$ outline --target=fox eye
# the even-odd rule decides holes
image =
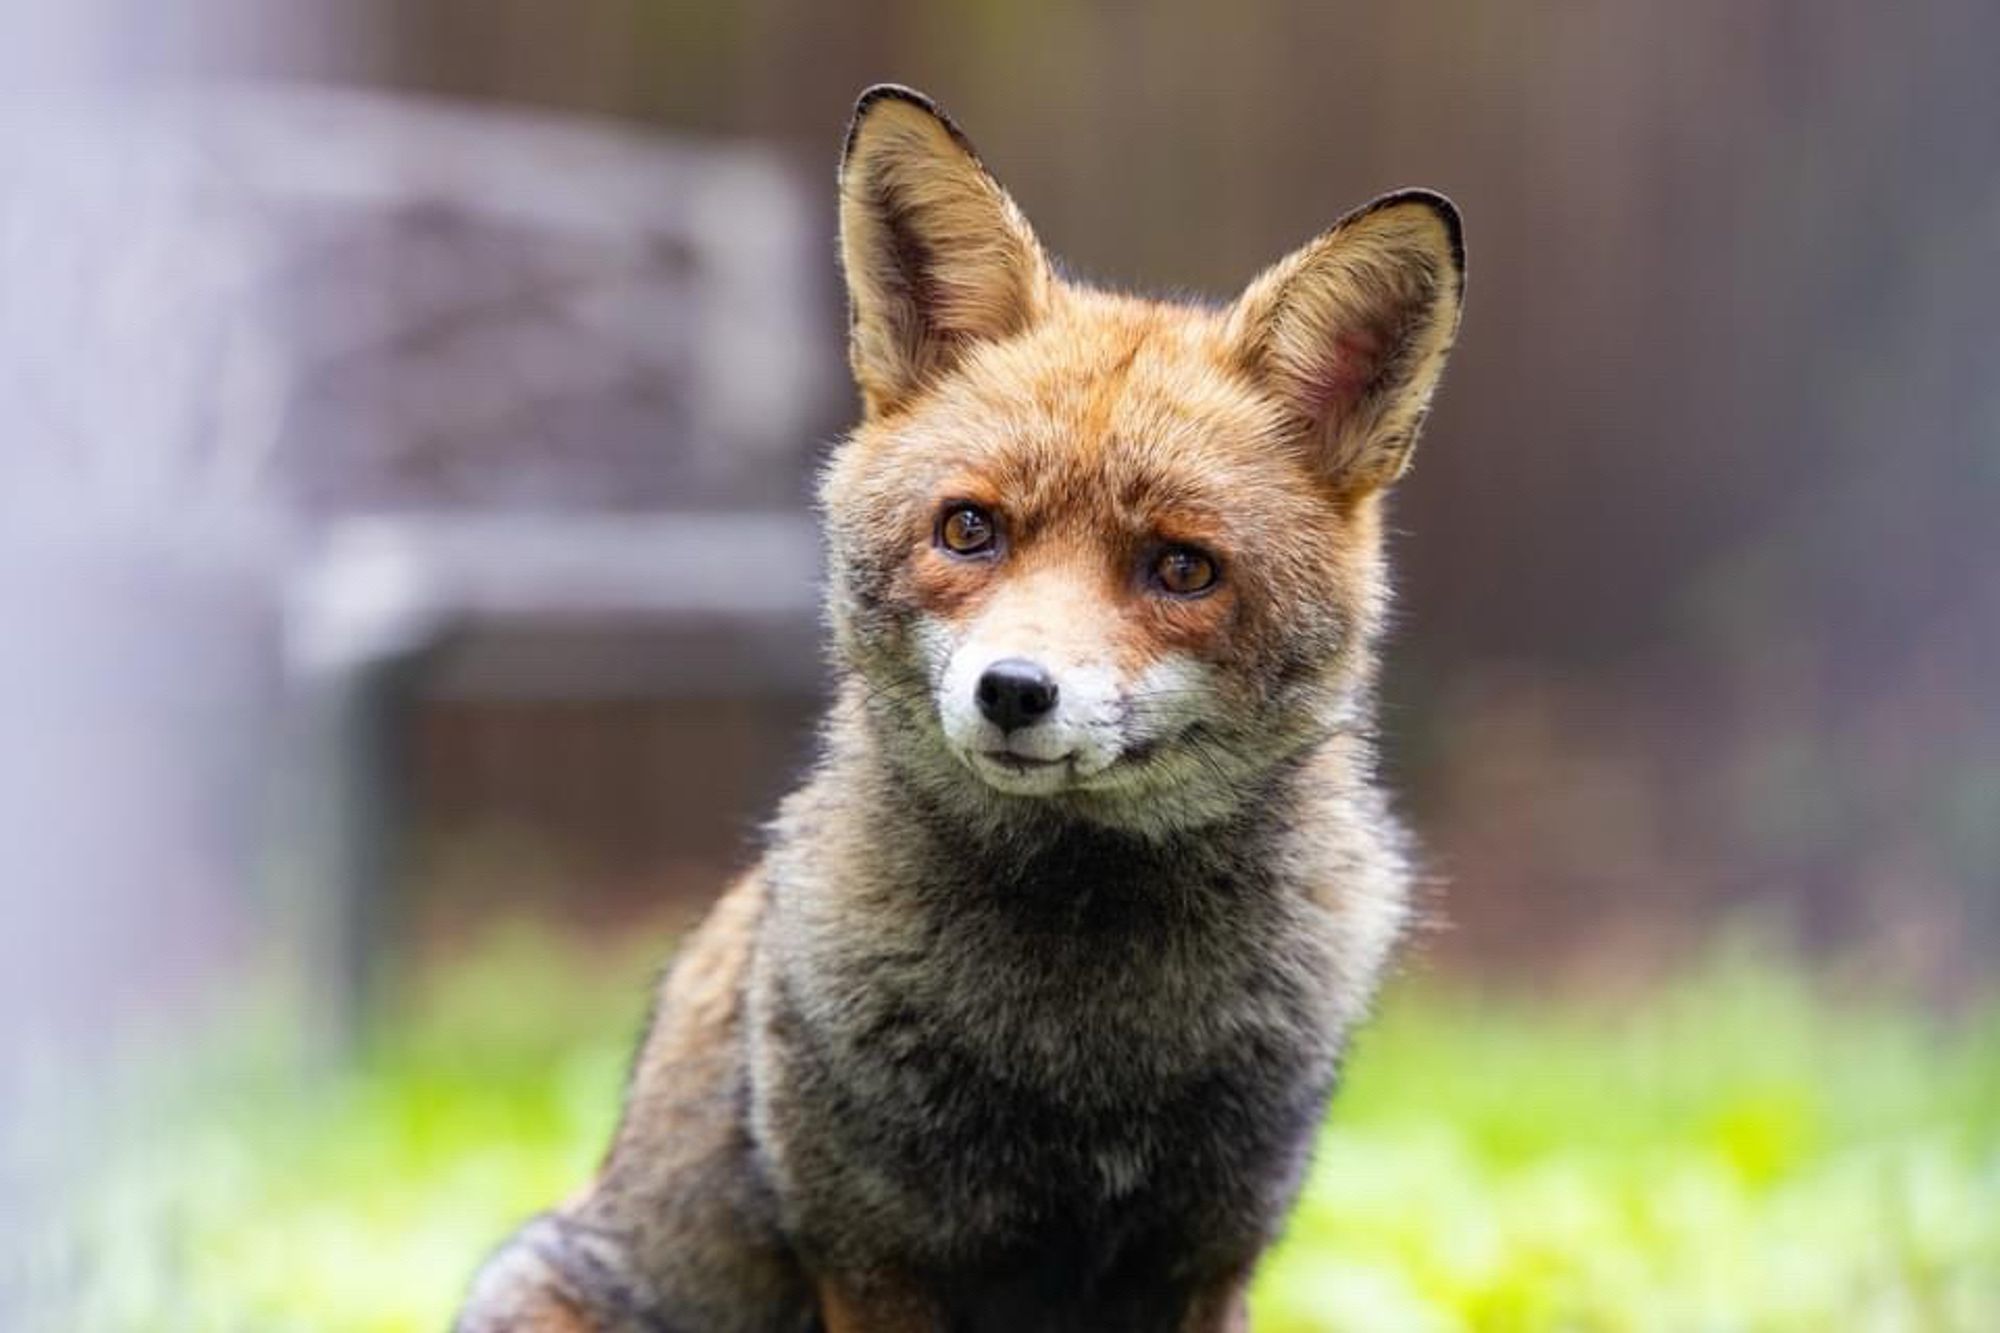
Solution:
[[[1175,597],[1195,597],[1209,591],[1217,582],[1218,572],[1214,559],[1204,552],[1191,546],[1177,545],[1168,547],[1155,556],[1150,572],[1151,581],[1160,590]]]
[[[937,531],[937,541],[949,552],[962,556],[974,556],[984,554],[994,549],[997,541],[997,525],[991,513],[980,506],[968,503],[957,503],[946,508],[941,515]]]

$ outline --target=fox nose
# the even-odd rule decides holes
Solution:
[[[1004,731],[1010,732],[1041,720],[1055,707],[1059,689],[1052,676],[1037,663],[1022,658],[1009,658],[993,663],[979,678],[974,695],[982,715]]]

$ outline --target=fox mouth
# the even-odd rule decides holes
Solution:
[[[1025,754],[1011,748],[979,747],[960,751],[962,759],[982,782],[1002,792],[1020,796],[1048,797],[1075,788],[1078,782],[1080,757],[1075,750],[1047,758]]]
[[[1073,764],[1075,755],[1069,754],[1049,759],[1034,758],[1011,750],[985,750],[979,752],[982,758],[1009,772],[1025,774],[1065,768]]]

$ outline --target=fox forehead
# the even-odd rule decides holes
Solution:
[[[1228,363],[1219,314],[1208,311],[1074,289],[1051,316],[1023,335],[975,348],[956,369],[896,412],[862,427],[840,464],[893,479],[908,502],[928,506],[949,498],[974,499],[1002,510],[1017,536],[1068,523],[1101,535],[1147,535],[1228,546],[1249,545],[1274,522],[1294,526],[1326,517],[1331,506],[1313,470],[1287,445],[1284,412]]]

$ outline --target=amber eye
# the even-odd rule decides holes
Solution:
[[[976,505],[961,503],[950,506],[942,513],[938,529],[938,540],[948,551],[961,556],[981,555],[993,549],[997,539],[997,526],[990,512]]]
[[[1173,596],[1192,597],[1208,591],[1216,582],[1218,573],[1214,558],[1191,546],[1172,546],[1157,555],[1151,569],[1152,582],[1161,590]]]

